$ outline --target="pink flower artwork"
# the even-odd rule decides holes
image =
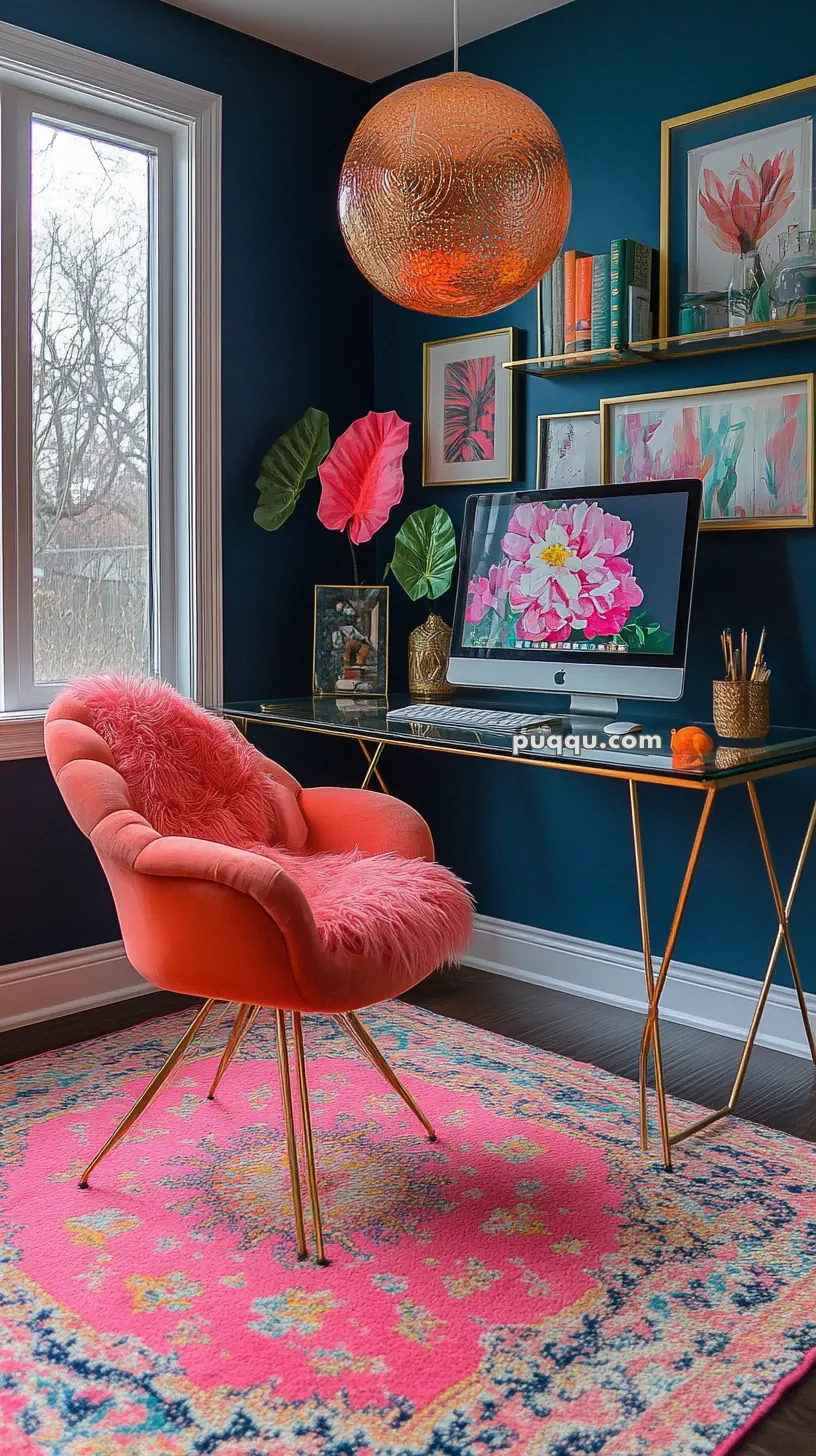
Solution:
[[[633,608],[643,603],[643,593],[624,554],[634,542],[632,525],[594,503],[579,502],[569,505],[523,504],[515,510],[501,544],[508,560],[509,606],[520,615],[516,630],[518,640],[541,641],[564,641],[577,631],[588,639],[616,636],[627,621]]]
[[[348,530],[352,542],[356,545],[370,540],[386,521],[392,508],[400,501],[404,489],[403,458],[408,445],[410,426],[393,411],[386,413],[371,412],[351,425],[336,441],[331,451],[319,468],[321,496],[317,514],[322,524],[332,530]]]
[[[478,624],[488,610],[493,609],[501,619],[507,613],[507,598],[510,585],[510,570],[506,564],[490,566],[487,578],[483,577],[474,578],[468,585],[469,600],[465,613],[465,618],[469,623]]]
[[[733,169],[725,183],[710,167],[703,170],[703,186],[697,195],[704,216],[702,227],[718,248],[725,252],[746,254],[756,249],[761,239],[784,217],[796,195],[792,187],[795,157],[793,149],[778,152],[774,158],[764,160],[758,167],[753,153],[741,158],[739,166]]]
[[[494,459],[495,449],[496,368],[495,357],[491,356],[454,361],[445,365],[443,436],[444,456],[446,463],[460,463]]]

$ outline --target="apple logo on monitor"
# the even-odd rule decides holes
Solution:
[[[564,684],[566,679],[566,675],[564,669],[559,669],[554,675],[554,683],[560,686]]]

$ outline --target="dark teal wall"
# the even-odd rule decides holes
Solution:
[[[345,256],[333,219],[336,179],[345,146],[370,97],[363,85],[152,0],[0,0],[0,18],[202,85],[224,96],[224,451],[225,653],[228,697],[308,692],[313,581],[347,578],[344,547],[302,510],[279,536],[264,536],[251,522],[255,465],[266,444],[310,402],[328,408],[335,430],[371,406],[371,294]],[[466,48],[463,64],[525,90],[545,107],[562,134],[573,175],[575,200],[570,242],[594,251],[621,233],[657,243],[660,122],[664,117],[816,71],[816,11],[797,7],[795,48],[766,45],[768,11],[753,0],[685,0],[682,6],[650,0],[573,0],[572,4]],[[484,912],[626,946],[638,944],[624,789],[615,784],[405,753],[391,755],[390,785],[427,812],[442,857],[471,879]],[[707,716],[720,625],[767,621],[773,646],[775,718],[811,722],[816,714],[816,542],[811,532],[708,534],[702,542],[685,717]],[[118,932],[106,888],[86,844],[69,823],[42,761],[0,764],[0,963],[112,939]],[[754,975],[775,928],[745,805],[736,793],[719,805],[678,953],[687,960]],[[422,341],[486,326],[480,321],[438,321],[400,311],[379,299],[373,304],[377,407],[396,409],[414,425],[406,495],[393,527],[412,509],[438,500],[459,520],[466,491],[419,489]],[[601,394],[744,379],[815,367],[813,350],[794,348],[736,354],[717,360],[526,385],[526,481],[534,481],[533,435],[536,412],[593,407]],[[642,794],[657,945],[664,934],[698,805],[694,796],[655,788]],[[783,876],[789,876],[816,782],[804,775],[769,783],[762,792]],[[352,747],[269,733],[267,747],[309,781],[357,781],[358,756]],[[815,990],[814,868],[807,873],[796,922],[808,984]],[[408,629],[425,614],[393,591],[392,682],[400,687]],[[534,350],[534,305],[530,297],[494,319],[524,328]],[[389,557],[393,529],[380,542],[380,569]],[[406,74],[374,89],[376,96],[410,78]]]
[[[496,78],[532,96],[552,118],[564,143],[573,181],[574,203],[568,245],[599,252],[619,234],[658,243],[660,124],[664,118],[816,72],[816,8],[796,6],[795,48],[767,45],[768,8],[751,0],[684,0],[682,6],[662,0],[577,0],[470,46],[463,51],[461,67]],[[628,947],[639,944],[625,786],[462,760],[454,764],[411,753],[388,769],[392,785],[428,813],[441,856],[472,880],[482,912]],[[677,720],[710,717],[710,682],[719,667],[719,628],[744,623],[754,632],[767,621],[773,669],[773,713],[778,723],[816,720],[816,540],[812,531],[706,533],[701,539],[687,694]],[[733,791],[718,804],[679,948],[681,959],[744,974],[758,974],[774,932],[774,916],[744,793]],[[381,570],[388,559],[394,531],[409,510],[437,502],[460,521],[467,489],[420,489],[422,341],[511,323],[526,331],[530,354],[535,352],[534,296],[484,320],[437,320],[403,311],[378,298],[374,310],[377,408],[394,408],[413,423],[406,498],[379,540]],[[554,381],[526,381],[522,483],[535,484],[535,414],[596,407],[600,397],[800,372],[816,366],[813,346],[799,345]],[[664,936],[700,805],[694,795],[655,787],[642,792],[656,946]],[[761,791],[783,879],[789,877],[816,787],[814,774],[769,782]],[[796,924],[808,987],[816,992],[815,861],[802,888]],[[406,632],[425,613],[395,590],[391,641],[395,687],[404,671]],[[378,85],[376,96],[451,64],[446,57]]]
[[[226,693],[232,699],[275,691],[306,692],[311,648],[313,581],[347,579],[344,543],[318,526],[312,513],[301,512],[280,536],[268,536],[253,525],[255,469],[267,445],[311,402],[326,409],[337,431],[371,406],[371,293],[348,259],[337,230],[335,212],[337,176],[349,137],[369,102],[367,85],[154,0],[0,0],[1,19],[215,91],[223,96],[223,517]],[[113,939],[119,934],[110,898],[89,847],[70,822],[42,760],[0,764],[0,964]]]

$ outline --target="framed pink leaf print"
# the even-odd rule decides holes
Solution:
[[[454,339],[425,343],[424,363],[423,485],[511,483],[515,474],[514,378],[503,366],[517,355],[517,330],[506,328]]]

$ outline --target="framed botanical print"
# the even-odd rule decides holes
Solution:
[[[578,487],[597,486],[600,481],[600,413],[596,410],[561,414],[539,415],[537,421],[537,489],[552,490]]]
[[[502,367],[518,355],[518,329],[502,329],[424,344],[423,486],[456,485],[485,485],[511,483],[515,476],[515,381],[513,372]]]
[[[660,335],[677,334],[679,305],[682,293],[726,292],[740,262],[748,260],[759,284],[768,279],[780,255],[780,247],[791,231],[811,230],[814,204],[814,116],[816,112],[816,75],[666,120],[662,124],[660,285]]]
[[[601,453],[604,484],[698,478],[703,484],[702,528],[743,528],[804,527],[814,525],[814,375],[803,375],[601,401]]]
[[[315,696],[351,697],[356,696],[385,696],[387,688],[389,587],[383,586],[317,585],[315,589],[313,691]]]

